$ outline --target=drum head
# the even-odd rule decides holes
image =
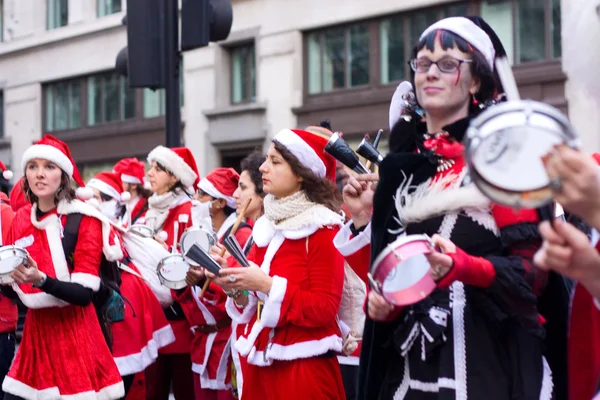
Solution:
[[[26,251],[18,247],[12,246],[6,246],[0,249],[0,275],[9,274],[21,264],[27,261],[27,255]]]
[[[197,244],[200,247],[206,251],[209,251],[211,246],[214,244],[209,233],[201,229],[193,229],[186,232],[182,235],[180,244],[183,255],[187,253],[187,252],[193,244]]]
[[[179,289],[184,287],[187,285],[185,281],[187,273],[190,267],[188,263],[185,262],[181,256],[177,255],[175,256],[170,256],[162,260],[158,267],[158,273],[162,283],[166,286],[173,289]]]
[[[382,292],[384,296],[393,294],[393,293],[405,290],[415,285],[429,273],[430,265],[424,254],[418,254],[407,259],[396,266],[396,268],[392,269],[382,285]]]

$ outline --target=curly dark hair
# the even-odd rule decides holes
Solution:
[[[255,186],[255,193],[259,196],[264,198],[265,194],[263,188],[262,174],[259,170],[260,166],[265,162],[266,158],[262,153],[257,151],[250,154],[242,160],[240,165],[241,171],[247,171],[249,175],[251,180]]]
[[[323,205],[335,212],[340,212],[342,201],[341,195],[338,191],[334,183],[325,178],[321,178],[315,175],[309,168],[305,166],[283,145],[275,140],[273,140],[274,147],[289,164],[294,174],[303,179],[301,187],[305,192],[307,196],[312,202]]]
[[[54,204],[57,205],[61,200],[65,200],[69,202],[73,201],[76,197],[75,190],[72,186],[70,177],[66,172],[61,170],[61,183],[58,189],[54,199]],[[22,180],[23,190],[28,200],[32,205],[38,202],[37,195],[33,194],[26,177]]]

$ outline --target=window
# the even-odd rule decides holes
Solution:
[[[408,61],[411,56],[412,48],[423,31],[438,20],[446,17],[467,15],[467,5],[462,3],[458,3],[452,5],[414,12],[399,16],[382,20],[379,25],[381,64],[381,82],[385,84],[406,79],[408,76]]]
[[[110,72],[91,76],[87,80],[87,116],[88,126],[115,121],[123,120],[135,117],[135,90],[130,88],[126,79],[115,72]]]
[[[68,0],[47,0],[47,29],[49,30],[58,28],[64,26],[68,25]]]
[[[82,119],[82,89],[80,80],[73,80],[71,81],[59,82],[47,85],[45,89],[45,117],[46,131],[53,131],[78,128],[81,127]]]
[[[120,12],[122,8],[121,0],[97,0],[97,13],[98,17],[101,17]]]
[[[235,47],[231,49],[231,95],[232,103],[236,104],[255,101],[256,95],[256,78],[255,55],[255,48],[254,44],[246,44],[246,45]]]
[[[308,83],[309,93],[313,94],[354,87],[368,85],[369,81],[369,30],[367,24],[357,24],[346,27],[337,27],[311,33],[308,37]]]
[[[153,90],[145,88],[143,92],[143,118],[153,118],[165,115],[166,109],[166,91],[163,89]],[[184,103],[184,93],[183,78],[184,72],[183,63],[182,61],[180,69],[179,81],[180,85],[180,106],[183,107]]]
[[[561,33],[560,0],[483,0],[481,4],[481,15],[492,27],[497,33],[504,45],[511,63],[516,64],[534,61],[539,61],[561,58]]]

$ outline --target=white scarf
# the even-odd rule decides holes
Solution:
[[[148,199],[148,204],[149,208],[145,217],[145,225],[152,229],[155,232],[161,229],[168,215],[170,209],[171,209],[192,200],[183,192],[175,192],[171,191],[162,195],[154,194]]]

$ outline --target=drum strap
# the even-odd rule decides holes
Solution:
[[[67,217],[62,240],[63,249],[69,269],[73,270],[74,267],[73,262],[73,256],[78,238],[78,234],[79,228],[83,215],[79,213],[68,214]]]

